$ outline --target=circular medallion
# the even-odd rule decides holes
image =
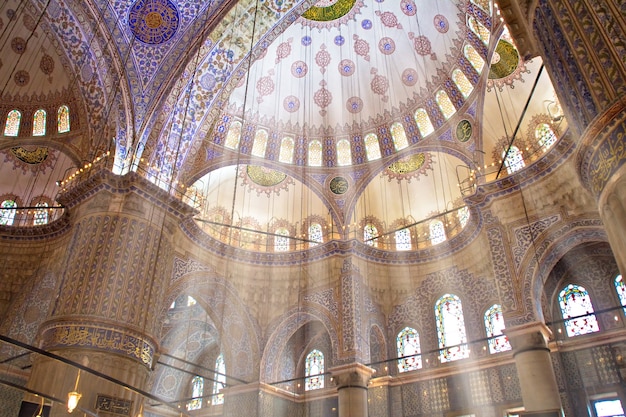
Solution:
[[[15,83],[19,86],[23,86],[27,85],[30,79],[30,76],[28,72],[23,70],[22,70],[15,72],[14,79]]]
[[[309,20],[326,22],[327,21],[331,21],[340,18],[349,13],[356,2],[356,0],[340,0],[332,1],[322,0],[302,14],[303,17]]]
[[[331,181],[329,185],[330,191],[337,195],[345,194],[344,193],[348,190],[349,186],[348,181],[343,177],[334,177]]]
[[[54,70],[54,61],[52,57],[51,56],[44,53],[40,61],[40,68],[43,73],[47,75],[51,75]]]
[[[284,181],[288,177],[284,173],[261,166],[248,165],[247,168],[247,174],[251,181],[260,186],[269,187],[277,185]]]
[[[469,120],[465,119],[460,121],[457,125],[456,130],[456,135],[457,139],[461,142],[467,142],[471,138],[472,134],[472,126]]]
[[[347,100],[346,104],[346,108],[349,112],[354,114],[360,112],[363,108],[363,100],[358,97],[352,97]]]
[[[498,42],[496,49],[492,58],[489,75],[489,79],[497,79],[504,78],[514,73],[520,62],[520,58],[518,50],[508,41],[501,39]]]
[[[299,100],[296,96],[290,95],[285,98],[283,102],[283,107],[286,111],[291,113],[295,112],[299,109],[300,105],[300,101]]]
[[[154,45],[163,43],[171,39],[175,34],[179,26],[180,18],[178,10],[174,4],[168,0],[138,0],[130,7],[128,22],[130,29],[137,39],[145,43]]]
[[[18,54],[23,54],[26,50],[26,42],[23,38],[19,37],[16,37],[12,39],[11,43],[11,47],[14,52]]]

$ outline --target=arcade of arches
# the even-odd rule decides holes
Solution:
[[[386,417],[623,416],[626,405],[626,197],[626,3],[616,0],[208,0],[7,0],[0,3],[0,301],[0,417],[64,416],[145,417],[219,416]]]

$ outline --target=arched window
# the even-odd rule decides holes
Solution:
[[[70,131],[70,113],[68,105],[64,105],[59,107],[57,114],[57,121],[58,133],[65,133]]]
[[[414,117],[419,130],[422,137],[425,137],[433,132],[434,128],[430,119],[425,109],[421,108],[418,108],[415,113]]]
[[[467,25],[483,42],[486,46],[489,43],[490,33],[488,29],[472,16],[468,15],[467,18]]]
[[[4,134],[6,136],[11,136],[15,137],[18,136],[20,126],[21,118],[21,113],[17,110],[13,109],[8,113],[5,125]]]
[[[492,8],[491,1],[489,0],[471,0],[471,2],[477,5],[490,14],[491,14]]]
[[[406,372],[422,368],[422,362],[419,335],[417,331],[410,327],[406,327],[398,333],[396,340],[397,350],[397,356],[402,359],[398,359],[398,372]]]
[[[189,307],[196,305],[197,303],[196,299],[191,296],[187,296],[187,299],[186,306]]]
[[[508,339],[504,334],[505,325],[501,305],[495,304],[487,310],[484,315],[484,319],[488,341],[490,353],[497,353],[511,350],[511,346]]]
[[[337,152],[337,162],[339,166],[348,166],[352,164],[351,152],[351,148],[350,143],[347,139],[342,139],[337,142],[336,146]]]
[[[231,149],[238,149],[242,130],[242,126],[241,122],[237,121],[233,121],[230,126],[227,134],[224,146]]]
[[[36,208],[34,212],[33,224],[36,226],[39,225],[44,225],[48,223],[48,204],[45,202],[40,202],[36,204]]]
[[[314,348],[306,357],[305,362],[305,391],[314,390],[324,388],[324,367],[324,356],[322,352]]]
[[[435,303],[435,315],[441,362],[448,362],[469,357],[469,349],[467,344],[467,340],[461,301],[458,296],[451,294],[445,294]]]
[[[443,90],[439,90],[436,94],[435,99],[446,120],[450,118],[456,111],[456,109],[450,99],[447,93]]]
[[[481,73],[485,63],[484,59],[480,55],[471,44],[466,44],[464,48],[464,54],[471,64],[476,70],[479,73]]]
[[[289,234],[288,230],[284,228],[280,228],[275,231],[274,240],[275,238],[274,247],[275,252],[283,252],[289,250],[289,237],[288,239]]]
[[[614,283],[619,299],[625,313],[626,315],[626,286],[623,281],[621,273],[615,277]]]
[[[584,287],[573,284],[568,284],[559,294],[558,301],[565,324],[567,335],[571,337],[599,331],[598,323],[594,313],[594,309],[588,293]]]
[[[5,225],[9,226],[13,224],[16,212],[17,204],[14,200],[4,200],[0,205],[0,225]]]
[[[395,236],[396,250],[401,251],[411,250],[411,238],[409,229],[403,229],[395,231]]]
[[[522,152],[515,146],[511,146],[507,152],[503,152],[502,157],[504,158],[506,153],[505,163],[504,163],[506,167],[509,174],[511,174],[525,167],[525,163]]]
[[[314,140],[309,143],[308,154],[308,166],[322,166],[322,146],[321,142],[317,140]]]
[[[251,153],[254,156],[260,157],[264,157],[266,149],[268,137],[267,131],[263,129],[258,129],[255,136]]]
[[[538,143],[542,148],[545,151],[551,147],[555,143],[557,139],[556,135],[550,126],[546,123],[539,123],[535,129],[535,137]]]
[[[308,231],[308,236],[310,241],[309,244],[310,247],[316,246],[320,243],[323,243],[323,235],[322,226],[318,223],[313,223],[309,226]]]
[[[187,403],[187,410],[199,410],[202,406],[202,401],[204,386],[204,379],[199,376],[195,376],[192,380],[192,400]]]
[[[212,395],[212,405],[219,405],[224,403],[224,394],[220,391],[225,387],[226,381],[226,371],[225,366],[224,357],[222,353],[216,358],[215,367],[214,381]]]
[[[293,163],[294,147],[294,140],[290,137],[284,137],[281,142],[279,158],[279,161],[285,163]]]
[[[452,72],[452,78],[462,94],[465,99],[470,95],[473,90],[473,86],[466,76],[461,70],[457,68]]]
[[[457,215],[460,226],[463,228],[466,226],[469,220],[470,214],[469,208],[467,206],[463,206],[465,207],[461,207],[457,212]]]
[[[369,161],[377,160],[381,158],[381,153],[378,139],[376,134],[370,133],[365,136],[364,140],[368,162]]]
[[[378,231],[376,227],[372,224],[366,224],[364,227],[364,233],[363,237],[366,244],[373,247],[377,247],[378,245],[378,241],[376,238],[378,235]]]
[[[35,113],[33,117],[33,129],[32,136],[44,136],[46,132],[46,111],[42,109],[38,109]]]
[[[396,150],[400,150],[408,147],[408,143],[404,127],[401,123],[396,122],[392,124],[390,128],[394,145]]]
[[[436,220],[429,223],[429,231],[431,244],[434,245],[444,242],[446,239],[446,235],[444,225],[442,221]]]

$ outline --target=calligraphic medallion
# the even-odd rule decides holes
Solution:
[[[461,142],[466,142],[472,137],[473,129],[470,121],[466,119],[462,119],[457,125],[456,130],[456,138]]]
[[[347,180],[343,177],[334,177],[331,181],[329,185],[330,190],[335,194],[338,195],[344,194],[348,189],[349,188],[349,184]]]

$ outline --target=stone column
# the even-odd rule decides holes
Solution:
[[[358,363],[354,363],[333,368],[329,370],[336,384],[338,392],[338,417],[368,417],[368,383],[375,370]]]
[[[525,412],[521,415],[544,416],[562,416],[562,408],[557,384],[551,360],[548,342],[551,332],[545,324],[539,322],[535,322],[518,326],[505,330],[513,348],[516,367],[518,375]]]
[[[67,249],[64,264],[62,285],[50,319],[43,323],[39,331],[39,338],[42,348],[134,387],[144,390],[150,370],[154,364],[157,345],[156,336],[159,330],[158,314],[163,305],[165,291],[171,275],[173,236],[178,222],[194,211],[153,184],[133,173],[118,177],[105,170],[100,170],[70,186],[58,199],[69,211],[72,221],[73,236]],[[78,371],[76,367],[39,355],[35,360],[28,387],[66,401],[68,392],[74,390]],[[98,397],[108,397],[123,404],[125,400],[131,410],[129,415],[135,416],[140,406],[140,396],[116,383],[104,380],[82,370],[77,391],[83,395],[78,406],[95,412]],[[55,404],[51,416],[67,416],[65,408]]]

